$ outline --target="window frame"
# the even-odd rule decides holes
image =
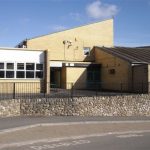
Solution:
[[[1,63],[5,64],[4,65],[4,68],[2,69],[0,69],[0,71],[3,71],[4,73],[4,77],[2,78],[0,78],[0,80],[3,80],[10,79],[8,80],[13,79],[19,79],[26,80],[24,79],[31,80],[29,79],[36,80],[38,79],[41,80],[44,78],[44,64],[43,62],[39,63],[40,62],[36,63],[38,62],[0,62]],[[34,64],[34,70],[27,70],[26,68],[26,64]],[[14,73],[14,77],[12,78],[5,77],[7,76],[7,71],[13,71]],[[18,72],[24,72],[24,77],[22,78],[18,78],[17,75]],[[34,77],[30,77],[32,78],[28,77],[28,79],[26,73],[28,72],[32,72],[34,73]],[[12,63],[13,65],[13,69],[7,69],[7,65],[8,63]],[[42,69],[43,70],[38,70],[36,66],[37,64],[41,64],[43,66]],[[42,78],[40,78],[36,77],[36,73],[39,72],[43,73],[42,74]],[[24,64],[24,69],[18,69],[18,64]]]

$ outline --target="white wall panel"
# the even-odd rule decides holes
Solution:
[[[40,51],[27,51],[11,50],[0,50],[0,62],[33,62],[40,63],[44,62],[44,52]]]

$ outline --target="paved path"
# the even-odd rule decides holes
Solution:
[[[4,118],[0,118],[0,130],[2,130],[6,129],[19,127],[24,126],[33,125],[43,123],[54,123],[71,122],[76,122],[95,121],[132,121],[141,120],[146,121],[150,120],[150,117],[79,117],[71,116],[49,117],[32,117],[28,116],[30,117],[12,117]]]

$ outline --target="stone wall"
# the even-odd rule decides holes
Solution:
[[[14,116],[23,115],[44,116],[150,116],[150,95],[131,95],[129,96],[110,96],[92,97],[83,97],[71,99],[48,99],[26,100],[22,100],[20,101],[18,100],[0,101],[0,116]]]
[[[47,99],[32,101],[25,101],[21,103],[21,115],[44,115],[53,116],[58,115],[56,116],[61,116],[65,115],[65,116],[69,115],[80,116],[150,116],[150,95],[135,95],[133,96],[124,96],[96,97],[85,97],[70,99],[53,99],[45,100]]]
[[[0,117],[4,117],[19,116],[20,114],[20,100],[0,100]]]

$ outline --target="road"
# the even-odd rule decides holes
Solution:
[[[51,149],[60,150],[149,150],[150,148],[150,133],[142,133],[138,134],[124,134],[114,135],[100,136],[87,138],[81,139],[66,140],[54,142],[48,142],[35,144],[26,146],[22,146],[21,149],[22,150],[47,150]],[[16,149],[17,150],[19,150],[20,148],[20,147]]]
[[[114,150],[150,150],[150,121],[148,117],[128,117],[130,118],[124,117],[67,117],[42,117],[23,117],[21,118],[17,117],[15,118],[0,119],[0,150],[48,150],[52,149],[57,150]],[[4,124],[11,123],[12,119],[12,125],[6,125],[4,128]],[[24,124],[25,120],[29,121]]]
[[[0,118],[0,130],[12,128],[31,125],[42,123],[54,123],[71,122],[77,122],[94,121],[126,121],[131,121],[142,120],[147,121],[145,120],[150,120],[150,117],[117,117],[119,116],[115,117],[97,117],[93,116],[89,117],[71,116],[56,116],[44,117],[36,116],[38,117],[30,116],[23,116],[19,117],[16,117]]]

